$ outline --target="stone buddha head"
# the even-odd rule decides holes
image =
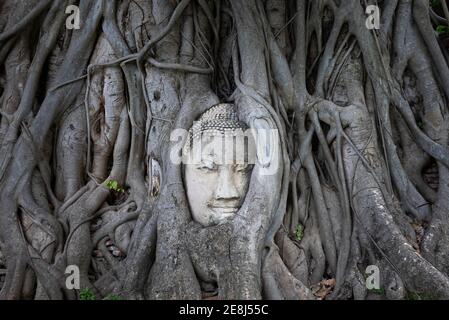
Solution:
[[[184,181],[186,192],[193,220],[206,227],[225,223],[231,220],[238,211],[244,200],[248,189],[252,169],[251,160],[251,141],[246,132],[247,126],[238,120],[234,105],[221,103],[212,107],[202,114],[189,131],[186,143],[183,149]]]

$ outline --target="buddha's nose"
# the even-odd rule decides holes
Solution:
[[[219,168],[219,175],[215,192],[215,200],[234,200],[239,199],[239,193],[235,185],[232,175],[232,170],[226,167]]]

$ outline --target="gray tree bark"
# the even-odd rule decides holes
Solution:
[[[448,121],[449,75],[448,54],[434,30],[434,22],[448,22],[424,0],[357,1],[317,0],[178,0],[86,0],[22,1],[4,0],[0,6],[0,299],[83,299],[85,292],[91,292],[99,299],[113,295],[128,299],[359,299],[449,298],[449,174]],[[181,165],[171,161],[171,153],[180,141],[171,141],[170,134],[176,129],[188,129],[205,110],[222,101],[235,104],[239,118],[253,129],[276,129],[279,135],[277,154],[281,162],[272,175],[261,175],[261,167],[255,166],[244,203],[232,223],[205,228],[192,220],[183,182]],[[371,264],[379,267],[381,290],[369,290],[365,284],[365,268]],[[381,13],[380,29],[367,29],[365,7],[377,3]],[[67,289],[65,267],[76,264],[80,270],[81,290]],[[69,5],[80,7],[80,29],[67,29],[65,8]],[[431,169],[438,173],[429,181]]]

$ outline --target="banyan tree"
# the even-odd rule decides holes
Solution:
[[[0,2],[0,299],[77,299],[89,291],[99,299],[113,295],[128,299],[367,299],[377,296],[388,300],[415,297],[449,298],[449,55],[435,28],[449,23],[449,11],[444,0],[435,5],[426,0],[100,0],[4,0]],[[377,270],[379,285],[376,291],[366,284],[367,270]],[[77,270],[79,287],[69,287],[67,270]],[[200,158],[194,158],[195,145],[201,149]],[[230,161],[219,161],[230,154]]]

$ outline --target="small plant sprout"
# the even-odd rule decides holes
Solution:
[[[95,294],[88,288],[84,288],[86,289],[81,290],[79,296],[80,300],[94,300],[96,299]]]
[[[304,228],[302,224],[298,224],[296,227],[295,232],[295,238],[297,241],[301,241],[303,237]]]
[[[111,190],[122,193],[124,190],[121,186],[120,188],[118,181],[114,180],[109,180],[106,182],[106,186]]]
[[[439,25],[436,29],[437,33],[440,35],[442,35],[449,34],[449,27],[444,25]]]

